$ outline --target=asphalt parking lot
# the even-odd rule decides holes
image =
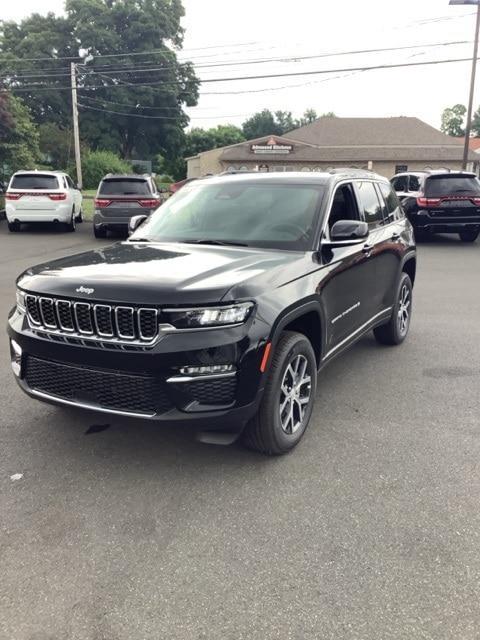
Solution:
[[[321,375],[315,413],[305,439],[291,455],[270,460],[236,446],[221,448],[195,443],[187,430],[174,431],[147,424],[51,407],[27,398],[18,390],[11,374],[6,335],[0,343],[0,640],[217,640],[443,639],[468,640],[480,637],[480,242],[464,246],[452,235],[420,246],[413,321],[408,341],[399,348],[379,347],[370,336],[330,365]],[[13,302],[15,276],[29,265],[96,246],[89,223],[81,225],[76,234],[39,230],[10,234],[0,222],[0,306],[4,321]]]

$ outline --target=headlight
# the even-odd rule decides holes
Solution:
[[[228,306],[192,309],[169,309],[165,311],[170,323],[178,329],[184,329],[204,327],[212,327],[233,325],[245,322],[251,313],[254,306],[252,302],[246,302]]]
[[[16,291],[16,307],[18,312],[24,314],[26,313],[25,298],[26,293],[18,289]]]

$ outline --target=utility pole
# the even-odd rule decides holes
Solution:
[[[480,0],[450,0],[449,5],[477,5],[476,22],[474,44],[470,84],[470,89],[465,132],[465,136],[463,156],[462,169],[466,170],[468,162],[469,144],[472,120],[473,102],[474,96],[476,71],[478,48],[480,24]]]
[[[71,61],[71,81],[72,103],[73,127],[74,138],[75,156],[78,188],[82,190],[83,186],[80,144],[79,130],[78,113],[77,94],[76,71],[76,64]]]

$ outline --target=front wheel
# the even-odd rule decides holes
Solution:
[[[102,239],[107,237],[107,229],[103,227],[98,227],[94,225],[94,234],[95,238],[97,238]]]
[[[475,242],[480,234],[480,232],[478,231],[463,231],[459,233],[459,234],[461,241],[465,243],[471,243]]]
[[[310,341],[302,334],[287,331],[282,334],[276,346],[269,368],[268,377],[259,411],[246,426],[244,433],[244,442],[250,448],[268,455],[280,455],[286,453],[295,447],[301,439],[309,423],[313,409],[317,382],[316,358]]]
[[[387,345],[397,345],[403,342],[407,336],[410,324],[412,309],[412,301],[413,289],[410,277],[403,271],[398,285],[395,302],[390,320],[387,323],[375,328],[373,331],[376,339],[379,343]]]

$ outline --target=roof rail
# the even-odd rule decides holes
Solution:
[[[328,170],[328,173],[333,174],[349,174],[362,176],[363,175],[371,176],[374,172],[367,169],[363,169],[344,167],[346,168],[335,168]]]

